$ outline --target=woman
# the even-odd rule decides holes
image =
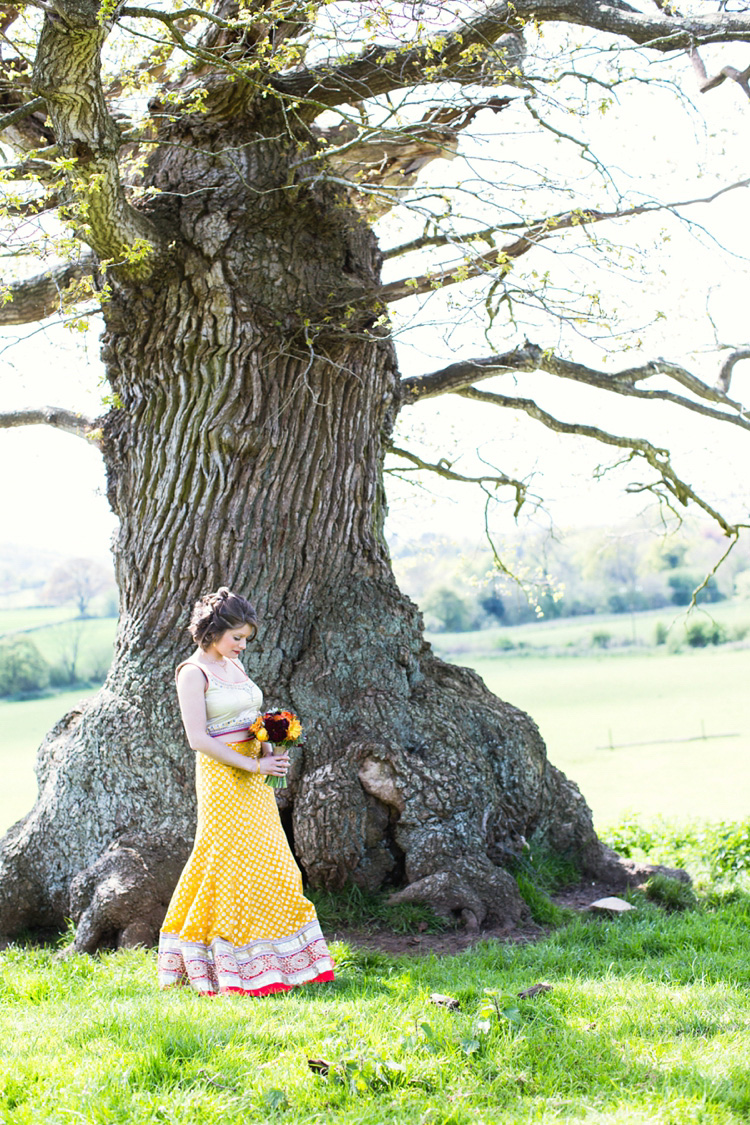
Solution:
[[[200,600],[194,608],[189,630],[198,648],[176,671],[178,697],[188,741],[197,754],[198,827],[193,851],[176,887],[161,931],[159,949],[159,986],[188,983],[199,993],[261,995],[306,983],[333,980],[333,966],[312,905],[303,895],[301,877],[281,826],[273,789],[265,783],[268,775],[284,776],[288,768],[288,755],[261,744],[247,731],[264,704],[261,692],[248,677],[237,659],[258,630],[255,610],[247,600],[224,587]]]

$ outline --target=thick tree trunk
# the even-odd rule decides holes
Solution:
[[[193,762],[178,720],[172,669],[191,649],[185,626],[191,603],[206,591],[225,583],[255,600],[262,625],[246,662],[270,704],[294,707],[307,727],[307,745],[281,798],[297,856],[312,884],[401,887],[400,896],[423,899],[474,924],[516,920],[525,909],[504,863],[533,835],[576,857],[587,871],[624,875],[593,833],[590,812],[575,786],[549,765],[537,728],[526,715],[493,697],[475,674],[437,661],[422,638],[418,611],[394,584],[382,531],[384,447],[398,407],[399,382],[392,347],[373,327],[378,310],[362,296],[377,289],[380,256],[370,231],[305,160],[305,137],[295,143],[264,107],[265,120],[175,128],[149,169],[149,182],[160,189],[151,214],[173,245],[173,258],[149,283],[117,282],[106,310],[105,362],[118,405],[105,420],[103,445],[112,505],[121,522],[115,550],[122,611],[114,662],[104,689],[50,732],[38,753],[39,802],[5,839],[0,857],[0,932],[78,921],[78,948],[153,938],[194,832]]]

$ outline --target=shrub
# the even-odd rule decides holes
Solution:
[[[714,880],[734,880],[746,878],[750,871],[750,819],[737,822],[680,822],[658,819],[648,824],[640,823],[634,814],[628,814],[618,823],[601,831],[600,838],[624,857],[646,858],[651,861],[675,866],[688,867],[693,871],[706,873]]]
[[[750,872],[750,819],[743,823],[735,824],[729,824],[722,822],[715,826],[712,853],[714,868],[719,875],[734,875]]]
[[[725,642],[727,638],[725,630],[718,622],[710,621],[695,621],[688,625],[686,632],[687,644],[692,647],[705,647],[709,644],[717,645]]]
[[[0,641],[0,696],[5,696],[42,690],[48,686],[50,681],[49,666],[33,641],[26,637],[18,635]]]
[[[657,622],[655,628],[655,645],[662,645],[666,643],[669,631],[666,625],[662,622]]]
[[[632,858],[642,853],[647,854],[653,849],[659,839],[659,828],[642,825],[632,813],[626,815],[616,824],[608,827],[599,833],[602,840],[625,858]]]
[[[439,587],[431,592],[424,604],[424,611],[437,621],[439,630],[447,632],[464,632],[472,629],[476,623],[470,607],[464,599],[448,587]]]
[[[612,638],[612,634],[606,631],[598,631],[594,633],[593,632],[591,640],[593,646],[604,649],[608,648]]]

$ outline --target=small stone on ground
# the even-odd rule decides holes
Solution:
[[[591,911],[614,914],[626,913],[635,909],[631,904],[620,898],[613,896],[599,899],[589,905],[588,909]]]

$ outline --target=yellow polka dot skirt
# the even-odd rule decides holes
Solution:
[[[333,980],[333,965],[312,904],[303,895],[301,875],[290,850],[279,817],[273,789],[265,783],[264,776],[230,767],[198,752],[197,757],[198,827],[193,851],[174,891],[159,939],[159,987],[188,984],[199,992],[209,994],[240,992],[251,996],[285,990],[304,983]],[[241,754],[250,747],[247,742],[232,744]]]

